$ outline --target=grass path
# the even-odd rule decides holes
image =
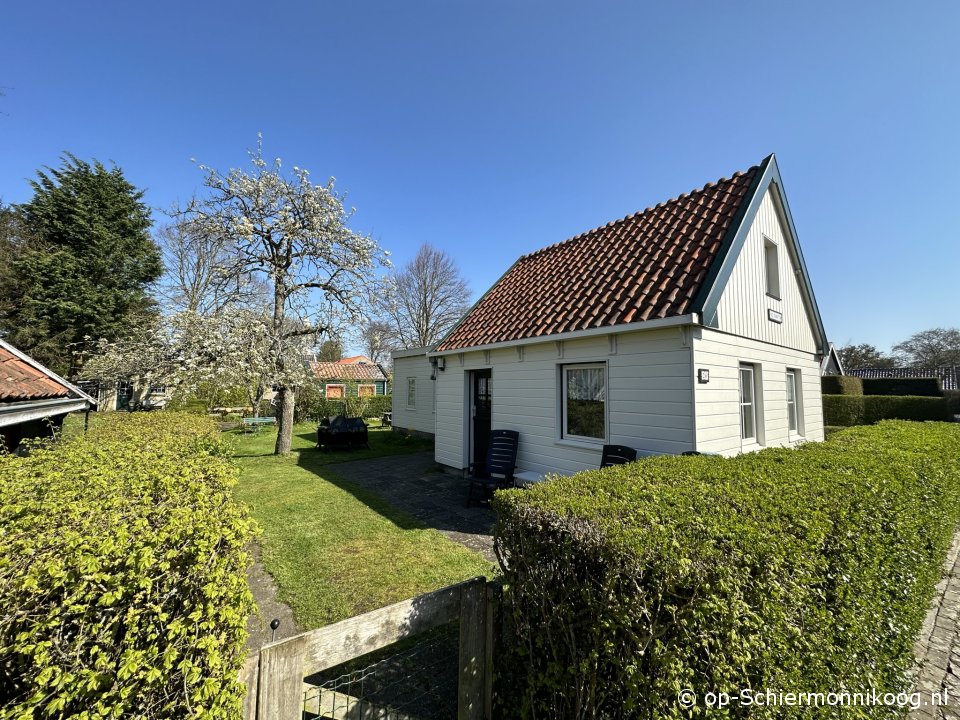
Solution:
[[[233,433],[241,476],[235,492],[248,506],[264,532],[260,539],[263,563],[278,585],[280,599],[292,607],[299,625],[307,630],[478,575],[492,575],[492,566],[480,556],[380,501],[377,497],[337,477],[335,462],[421,451],[432,446],[422,440],[400,436],[387,430],[370,429],[370,449],[325,453],[314,449],[313,425],[295,426],[293,452],[286,458],[271,455],[276,435],[271,431],[249,434]]]

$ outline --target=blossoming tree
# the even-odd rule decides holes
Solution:
[[[313,185],[307,170],[294,166],[291,176],[284,176],[279,158],[270,164],[263,157],[261,141],[255,152],[250,152],[252,170],[233,169],[225,174],[201,164],[200,169],[205,173],[204,193],[178,212],[198,233],[231,237],[235,251],[233,273],[256,275],[266,284],[272,307],[266,327],[268,376],[278,392],[278,435],[274,453],[283,454],[290,452],[296,387],[303,377],[304,357],[299,353],[304,340],[318,341],[342,325],[359,321],[377,268],[388,265],[387,255],[374,240],[346,227],[353,211],[345,209],[342,196],[336,193],[332,177],[325,185]]]

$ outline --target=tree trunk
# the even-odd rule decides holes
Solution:
[[[278,431],[274,455],[285,455],[290,453],[292,445],[292,434],[294,419],[295,392],[292,387],[281,387],[278,392],[277,413],[277,423]]]

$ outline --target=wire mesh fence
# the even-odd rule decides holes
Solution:
[[[304,717],[338,720],[452,720],[457,716],[459,629],[457,623],[450,623],[410,640],[403,641],[306,679],[311,687],[304,692]]]

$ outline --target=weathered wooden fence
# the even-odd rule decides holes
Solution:
[[[492,711],[493,663],[499,620],[500,586],[480,577],[267,645],[245,662],[241,677],[247,688],[244,712],[244,720],[301,720],[304,710],[305,678],[337,666],[402,640],[416,636],[459,619],[459,636],[457,702],[457,720],[490,720]]]

